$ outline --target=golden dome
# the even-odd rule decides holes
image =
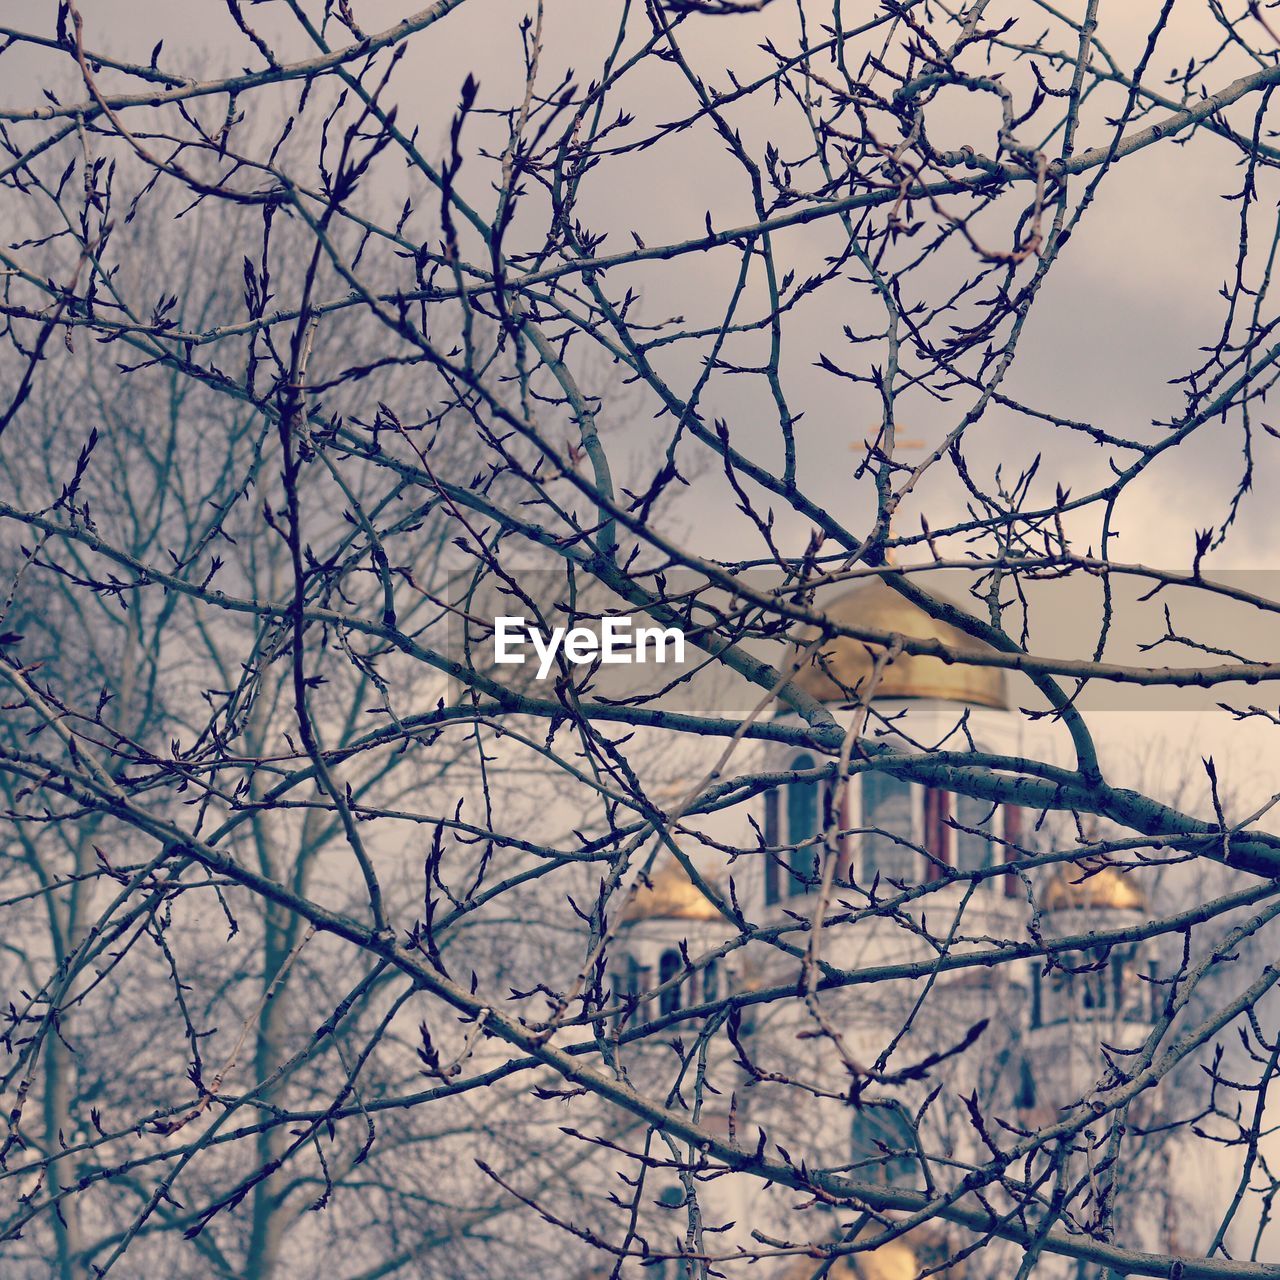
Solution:
[[[694,885],[683,868],[674,858],[669,857],[649,876],[650,884],[639,883],[621,916],[621,923],[630,924],[652,919],[669,919],[708,922],[721,921],[725,918],[715,905]]]
[[[927,698],[1008,709],[1004,672],[1000,667],[967,665],[930,656],[902,653],[884,669],[874,691],[874,698]],[[990,647],[949,624],[935,619],[878,578],[837,598],[822,611],[834,625],[895,633],[910,639],[936,640],[955,652],[990,653]],[[851,696],[842,687],[852,690],[868,687],[876,655],[882,647],[839,635],[815,653],[792,679],[794,686],[823,702],[847,702]],[[799,630],[795,638],[799,647],[808,644],[820,633],[813,626]]]
[[[1043,896],[1044,909],[1051,912],[1075,909],[1094,909],[1144,911],[1147,907],[1147,898],[1132,876],[1109,866],[1090,874],[1088,867],[1068,865],[1057,872],[1046,887]]]

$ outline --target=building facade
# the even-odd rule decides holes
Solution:
[[[1142,941],[1104,946],[1096,935],[1148,918],[1141,874],[1101,864],[1005,868],[1054,844],[1022,810],[859,767],[844,787],[828,779],[830,760],[776,744],[760,760],[761,773],[786,773],[791,780],[766,792],[745,823],[731,867],[716,868],[703,848],[688,848],[700,875],[728,885],[756,937],[742,945],[740,928],[698,889],[675,858],[663,853],[624,911],[610,965],[623,1033],[657,1019],[666,1029],[620,1045],[620,1055],[637,1080],[670,1080],[673,1038],[686,1048],[705,1024],[680,1012],[741,995],[733,1026],[710,1029],[700,1069],[707,1084],[697,1103],[702,1124],[722,1124],[744,1146],[762,1139],[797,1165],[842,1173],[855,1181],[937,1191],[992,1157],[988,1139],[1010,1147],[1019,1135],[1053,1124],[1064,1106],[1106,1086],[1110,1062],[1143,1044],[1160,991],[1153,958]],[[872,647],[841,638],[799,669],[794,681],[849,727],[870,695],[862,739],[910,753],[939,749],[1043,758],[1035,726],[1011,704],[1002,670],[904,654],[877,667]],[[736,1175],[679,1178],[674,1168],[651,1197],[656,1240],[683,1239],[691,1188],[697,1195],[705,1250],[724,1274],[791,1280],[816,1274],[862,1280],[907,1280],[922,1273],[971,1279],[1017,1273],[1016,1247],[991,1245],[964,1256],[974,1238],[930,1224],[895,1237],[895,1214],[863,1223],[861,1240],[885,1239],[820,1271],[822,1259],[784,1254],[735,1269],[731,1253],[796,1230],[795,1194]],[[941,641],[954,651],[979,648],[968,636],[931,618],[877,579],[832,602],[826,613],[839,624]],[[964,954],[1033,938],[1065,939],[1050,964],[1038,957],[987,965],[962,963]],[[807,1239],[848,1240],[851,1215],[815,1207],[807,1211]],[[1098,1274],[1084,1266],[1046,1258],[1033,1274],[1063,1278]],[[1158,1244],[1159,1221],[1123,1224],[1130,1247]],[[1064,1157],[1056,1177],[1087,1176],[1089,1151]],[[633,1272],[651,1277],[698,1274],[671,1260]],[[849,983],[805,992],[807,975],[841,975]],[[791,987],[785,999],[762,996]],[[820,922],[820,951],[810,949]]]

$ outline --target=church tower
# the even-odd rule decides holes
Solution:
[[[761,859],[758,894],[765,915],[800,909],[815,890],[824,829],[839,830],[837,877],[881,899],[896,890],[962,877],[977,879],[971,909],[1008,914],[1013,898],[1025,896],[1019,884],[994,871],[1023,835],[1022,813],[1016,808],[905,780],[879,769],[859,770],[844,792],[840,813],[831,813],[830,784],[803,778],[767,794],[764,809],[765,844],[769,849],[794,851]],[[1014,754],[1022,744],[1021,720],[1011,712],[1002,668],[948,663],[932,656],[900,654],[875,674],[876,647],[843,636],[827,643],[795,674],[793,685],[827,705],[840,724],[851,726],[859,699],[871,700],[863,740],[913,754],[932,747]],[[824,611],[833,624],[941,642],[956,653],[981,653],[988,648],[951,625],[935,620],[878,578],[837,598]],[[807,751],[775,747],[764,767],[803,774],[826,763]],[[803,630],[796,638],[801,648],[811,643],[815,635]]]
[[[631,1020],[637,1023],[696,1004],[718,1000],[726,994],[722,962],[713,959],[690,973],[688,961],[716,947],[737,930],[693,883],[674,857],[667,855],[660,860],[648,883],[637,886],[621,917],[612,969],[614,994],[624,1002],[638,999],[648,991],[657,995],[640,1003]]]
[[[738,993],[773,987],[795,990],[797,997],[743,1006],[733,1051],[720,1030],[705,1070],[719,1100],[700,1116],[703,1124],[732,1124],[740,1143],[760,1133],[808,1167],[840,1169],[856,1181],[924,1189],[922,1150],[949,1153],[951,1168],[985,1161],[968,1109],[970,1097],[1017,1126],[1092,1088],[1105,1070],[1105,1054],[1138,1044],[1149,1028],[1153,986],[1142,978],[1149,966],[1139,943],[1097,948],[1090,936],[1145,917],[1146,901],[1133,878],[1111,867],[1069,867],[1051,878],[1004,870],[1040,841],[1023,811],[871,766],[858,750],[847,786],[832,785],[829,756],[777,743],[761,749],[760,771],[792,775],[763,796],[733,871],[744,917],[764,935],[708,963],[706,957],[739,932],[667,853],[623,909],[611,958],[611,979],[623,1029]],[[1011,705],[1002,668],[901,653],[876,670],[876,646],[841,637],[823,643],[792,679],[848,729],[860,721],[862,742],[909,755],[933,751],[1043,757],[1044,744]],[[836,625],[940,642],[957,655],[984,653],[982,643],[925,613],[878,578],[823,606]],[[966,1264],[944,1265],[963,1242],[934,1223],[832,1265],[830,1276],[851,1280],[930,1274],[960,1280]],[[768,1231],[774,1199],[754,1181],[727,1176],[708,1181],[698,1193],[705,1221]],[[953,956],[1038,930],[1046,937],[1080,939],[1053,961],[934,968],[940,952]],[[801,995],[824,871],[834,879],[822,909],[821,964],[833,974],[899,967],[903,976],[828,986],[813,1001]],[[670,1070],[672,1039],[696,1037],[703,1023],[685,1019],[668,1033],[621,1047],[627,1071]],[[655,1190],[654,1222],[681,1220],[685,1192],[674,1181]],[[802,1272],[759,1265],[760,1280],[788,1280]],[[917,1077],[909,1068],[936,1055],[946,1065]],[[979,1027],[973,1050],[948,1055]],[[795,638],[799,652],[816,637],[802,630]],[[923,1120],[919,1108],[939,1084]],[[777,723],[799,722],[785,708]]]
[[[1148,902],[1134,875],[1109,866],[1092,867],[1073,864],[1054,874],[1041,896],[1043,937],[1051,941],[1073,940],[1075,946],[1055,948],[1051,959],[1033,966],[1027,1040],[1030,1058],[1035,1065],[1037,1108],[1042,1115],[1054,1115],[1057,1108],[1107,1083],[1109,1058],[1123,1071],[1126,1059],[1148,1037],[1161,989],[1153,983],[1154,964],[1145,942],[1129,941],[1104,945],[1098,938],[1145,922],[1149,916]]]
[[[764,842],[749,898],[751,918],[771,927],[797,921],[792,945],[803,948],[809,934],[798,926],[817,911],[824,871],[834,883],[823,915],[822,961],[849,974],[888,965],[916,966],[910,977],[838,988],[821,996],[823,1019],[841,1041],[837,1051],[802,1000],[762,1012],[752,1042],[762,1068],[812,1083],[816,1095],[798,1105],[787,1090],[758,1089],[751,1115],[783,1145],[812,1164],[846,1168],[853,1180],[922,1189],[927,1185],[919,1149],[951,1151],[962,1161],[973,1138],[963,1097],[1014,1094],[1020,1085],[1017,1048],[1027,1003],[1022,971],[1012,966],[962,968],[928,977],[940,941],[953,934],[956,954],[979,944],[966,939],[1022,936],[1029,911],[1025,882],[1002,868],[1026,844],[1022,810],[861,765],[867,754],[854,749],[852,777],[842,789],[821,775],[831,759],[780,744],[767,749],[763,770],[796,776],[765,795],[761,826]],[[876,670],[877,647],[843,637],[825,641],[792,679],[795,686],[826,705],[841,726],[852,728],[868,703],[861,741],[907,755],[936,749],[1016,755],[1026,746],[1022,719],[1011,709],[1003,669],[901,653]],[[957,654],[991,652],[978,640],[932,617],[877,577],[821,607],[835,625],[939,642]],[[934,1223],[839,1263],[830,1274],[849,1280],[930,1273],[958,1280],[966,1266],[943,1264],[962,1245]],[[985,1019],[991,1023],[977,1052],[950,1058],[942,1074],[910,1080],[910,1066],[951,1049]],[[802,976],[798,962],[777,950],[759,961],[767,986],[796,981]],[[943,1076],[947,1087],[921,1124],[917,1109]],[[803,630],[796,636],[797,652],[812,644],[817,633]],[[786,710],[779,720],[799,722]]]

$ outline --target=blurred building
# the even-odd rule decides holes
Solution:
[[[759,928],[781,930],[774,940],[735,944],[740,931],[667,852],[628,902],[611,962],[615,995],[623,1005],[621,1059],[639,1080],[671,1078],[673,1040],[684,1046],[708,1031],[700,1120],[753,1147],[763,1132],[769,1156],[868,1183],[938,1194],[992,1157],[983,1133],[1004,1149],[1059,1118],[1061,1108],[1104,1089],[1149,1032],[1159,988],[1152,956],[1141,941],[1097,942],[1098,936],[1148,918],[1142,872],[1102,863],[1003,869],[1050,843],[1021,809],[862,767],[841,790],[823,776],[831,760],[772,745],[760,768],[799,776],[767,792],[740,844],[764,847],[717,873],[697,867],[723,894],[730,874],[743,916]],[[1035,727],[1011,706],[1003,669],[903,654],[877,669],[875,647],[843,637],[827,644],[793,679],[848,727],[869,699],[863,741],[908,752],[977,752],[1041,758]],[[810,1241],[854,1248],[836,1258],[778,1255],[751,1265],[716,1262],[719,1271],[770,1280],[902,1280],[1003,1274],[992,1245],[970,1260],[973,1237],[933,1222],[905,1231],[901,1212],[865,1216],[815,1205],[799,1216]],[[796,1230],[796,1192],[729,1175],[694,1179],[705,1225],[708,1250],[725,1259],[755,1231],[774,1241]],[[835,600],[826,615],[846,626],[940,641],[952,651],[982,653],[983,645],[916,607],[878,579]],[[651,1243],[673,1251],[687,1229],[685,1182],[655,1167]],[[1047,963],[1042,957],[941,968],[936,962],[1036,938],[1073,939]],[[733,1032],[682,1012],[712,1004],[739,993]],[[805,962],[824,873],[838,886],[825,902],[820,952]],[[863,975],[866,980],[802,995],[809,973]],[[1148,1223],[1127,1223],[1129,1247],[1159,1246],[1159,1214]],[[1093,1276],[1086,1266],[1045,1257],[1035,1276]],[[669,1260],[625,1274],[670,1278],[687,1274],[684,1263]],[[1088,1151],[1069,1155],[1058,1178],[1087,1177]],[[626,1041],[625,1032],[657,1019],[658,1033]],[[1032,1159],[1018,1175],[1033,1182],[1045,1162]],[[694,1084],[686,1075],[677,1092],[687,1104]],[[797,653],[814,638],[801,632]]]

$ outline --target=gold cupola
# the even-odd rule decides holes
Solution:
[[[708,922],[723,921],[725,917],[691,880],[680,864],[673,857],[668,857],[650,875],[649,884],[639,883],[621,915],[621,924],[632,924],[654,919]]]
[[[1144,912],[1148,905],[1147,897],[1131,875],[1109,866],[1092,872],[1087,866],[1068,865],[1057,872],[1045,888],[1042,899],[1043,909],[1050,912],[1073,910],[1114,910]]]
[[[884,668],[871,696],[875,699],[934,699],[1002,709],[1009,707],[1002,667],[966,665],[963,661],[948,662],[933,656],[902,653]],[[878,578],[835,599],[821,610],[834,626],[893,633],[909,639],[938,641],[954,653],[992,653],[992,648],[953,626],[935,619]],[[869,688],[875,659],[884,647],[839,635],[814,652],[792,679],[793,685],[821,702],[848,702],[851,695],[845,691]],[[814,627],[804,627],[793,638],[801,650],[821,633]]]

